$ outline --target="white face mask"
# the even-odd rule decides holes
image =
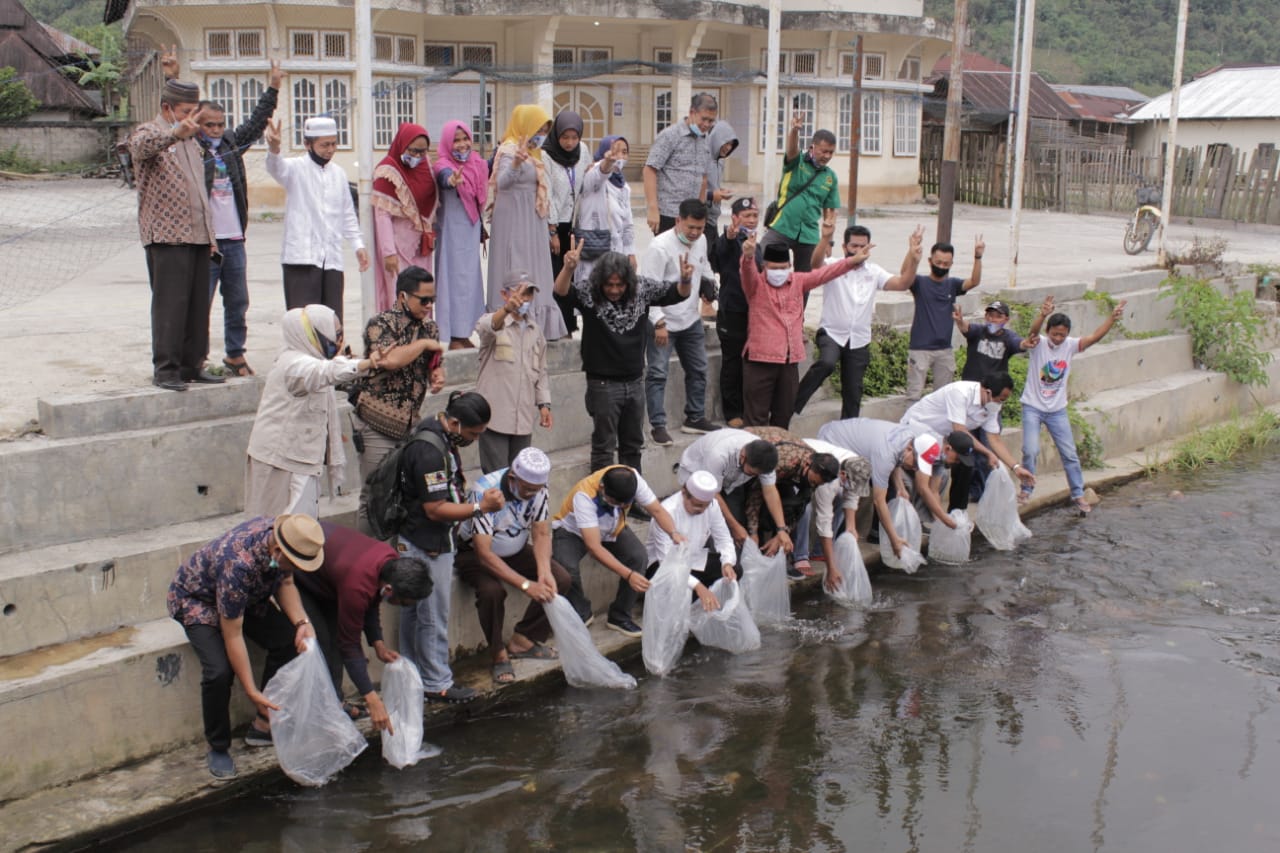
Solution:
[[[421,162],[422,164],[424,158],[403,154],[401,158],[403,164],[410,169],[415,169]]]
[[[783,286],[791,274],[791,269],[766,269],[766,278],[769,284],[773,287],[778,288]]]
[[[527,302],[522,302],[518,308],[517,312],[519,316],[524,317],[528,316],[531,307],[531,303]]]
[[[621,171],[626,165],[628,161],[624,158],[614,160],[614,169]]]
[[[989,401],[984,407],[989,414],[997,414],[1002,409],[1002,404],[995,401]]]

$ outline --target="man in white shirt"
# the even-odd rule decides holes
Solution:
[[[838,361],[841,371],[841,419],[858,418],[863,387],[863,377],[870,362],[870,344],[876,292],[880,290],[906,291],[913,281],[924,231],[919,226],[910,238],[909,250],[898,275],[892,276],[877,264],[865,260],[825,286],[820,326],[815,337],[817,356],[799,384],[794,412],[799,414],[812,396],[833,371]],[[865,226],[851,225],[844,231],[843,244],[846,257],[869,250],[871,233]],[[815,263],[839,263],[826,257],[830,250],[830,238],[825,228],[814,254]]]
[[[716,499],[734,541],[741,542],[747,538],[746,519],[746,484],[758,479],[764,503],[779,530],[786,530],[775,470],[779,459],[777,448],[770,442],[744,430],[725,428],[700,437],[684,450],[677,468],[677,479],[683,486],[696,471],[708,471],[722,485]]]
[[[647,345],[646,400],[652,440],[659,446],[671,446],[673,442],[667,427],[665,396],[671,354],[674,347],[685,375],[685,393],[683,433],[702,434],[718,429],[705,416],[708,363],[705,345],[705,333],[701,319],[700,300],[714,293],[714,279],[707,257],[706,241],[703,232],[706,220],[706,205],[698,199],[688,199],[680,203],[679,217],[674,227],[657,235],[643,254],[640,264],[640,275],[659,280],[672,280],[680,276],[682,258],[695,269],[700,286],[691,290],[689,296],[674,305],[650,308],[651,335]]]
[[[266,139],[268,146],[266,170],[286,190],[285,235],[282,250],[283,281],[287,309],[323,303],[334,311],[341,322],[343,315],[344,266],[343,241],[348,240],[355,248],[361,273],[369,268],[369,257],[362,240],[360,228],[345,171],[331,160],[337,149],[337,124],[329,116],[306,119],[303,134],[307,157],[280,158],[280,124],[278,120],[267,124]]]
[[[735,581],[736,548],[716,499],[720,491],[720,482],[708,471],[696,471],[679,490],[660,503],[671,517],[675,527],[688,541],[696,543],[712,542],[713,553],[709,554],[706,567],[691,574],[689,584],[708,610],[717,609],[719,605],[706,587],[721,577]],[[647,550],[649,563],[646,575],[651,578],[673,545],[671,537],[658,526],[651,526]]]

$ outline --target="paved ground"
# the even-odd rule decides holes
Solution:
[[[0,362],[6,365],[5,393],[0,401],[0,437],[20,430],[36,418],[38,398],[145,386],[150,380],[149,299],[144,256],[137,239],[133,194],[115,182],[74,180],[45,183],[0,183]],[[1089,281],[1100,275],[1130,271],[1154,263],[1154,252],[1132,258],[1121,251],[1122,218],[1027,212],[1022,227],[1018,281],[1024,284]],[[279,344],[278,320],[284,311],[278,257],[283,228],[280,221],[256,221],[249,226],[248,256],[251,299],[248,358],[261,374],[269,367]],[[983,288],[1000,289],[1009,285],[1010,235],[1007,210],[965,206],[958,209],[953,234],[958,250],[956,270],[968,274],[974,236],[981,233],[987,244]],[[873,230],[874,259],[893,271],[898,269],[910,230],[923,223],[932,241],[936,209],[922,205],[884,207],[867,212],[860,221]],[[1170,248],[1188,244],[1193,237],[1222,236],[1228,241],[1227,259],[1245,262],[1280,262],[1279,228],[1215,226],[1174,225],[1170,230]],[[348,258],[347,318],[360,317],[360,289],[353,256]],[[216,296],[211,323],[211,361],[222,360],[222,309]],[[816,322],[822,302],[810,300],[810,317]],[[648,243],[647,229],[639,227],[641,248]]]

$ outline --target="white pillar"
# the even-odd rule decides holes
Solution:
[[[775,145],[777,133],[778,66],[780,47],[781,0],[770,0],[769,4],[765,104],[760,123],[764,134],[762,181],[762,193],[758,201],[762,207],[768,205],[774,198],[777,181],[776,175],[780,172],[776,159]]]
[[[380,262],[374,247],[373,216],[370,201],[374,163],[373,158],[374,109],[372,95],[372,41],[371,0],[354,0],[356,54],[355,103],[356,109],[353,124],[356,135],[356,148],[358,160],[359,213],[363,238],[371,261],[369,269],[361,274],[361,306],[364,322],[361,329],[376,312],[375,276],[373,264]]]
[[[1183,72],[1185,37],[1188,12],[1188,0],[1180,0],[1177,25],[1173,78],[1170,102],[1168,132],[1166,146],[1165,170],[1161,204],[1164,214],[1159,225],[1157,243],[1157,263],[1162,266],[1166,265],[1167,259],[1165,240],[1167,224],[1172,213],[1174,175],[1177,152],[1176,141],[1181,83]]]
[[[1032,69],[1031,63],[1034,39],[1035,15],[1035,0],[1025,0],[1026,6],[1020,67],[1019,96],[1013,185],[1011,189],[1011,217],[1009,249],[1010,253],[1008,285],[1011,289],[1016,287],[1025,164],[1029,103],[1029,92]]]

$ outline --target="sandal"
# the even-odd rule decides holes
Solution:
[[[498,686],[501,686],[513,683],[516,679],[513,667],[509,659],[493,663],[491,672],[493,683]]]
[[[349,702],[343,702],[342,706],[345,713],[354,721],[364,719],[369,717],[369,712],[365,707]]]
[[[255,373],[245,360],[234,361],[224,358],[223,363],[232,376],[241,377],[253,376]]]
[[[520,651],[515,651],[508,648],[509,657],[515,659],[558,660],[560,655],[556,649],[535,641],[530,648]]]

